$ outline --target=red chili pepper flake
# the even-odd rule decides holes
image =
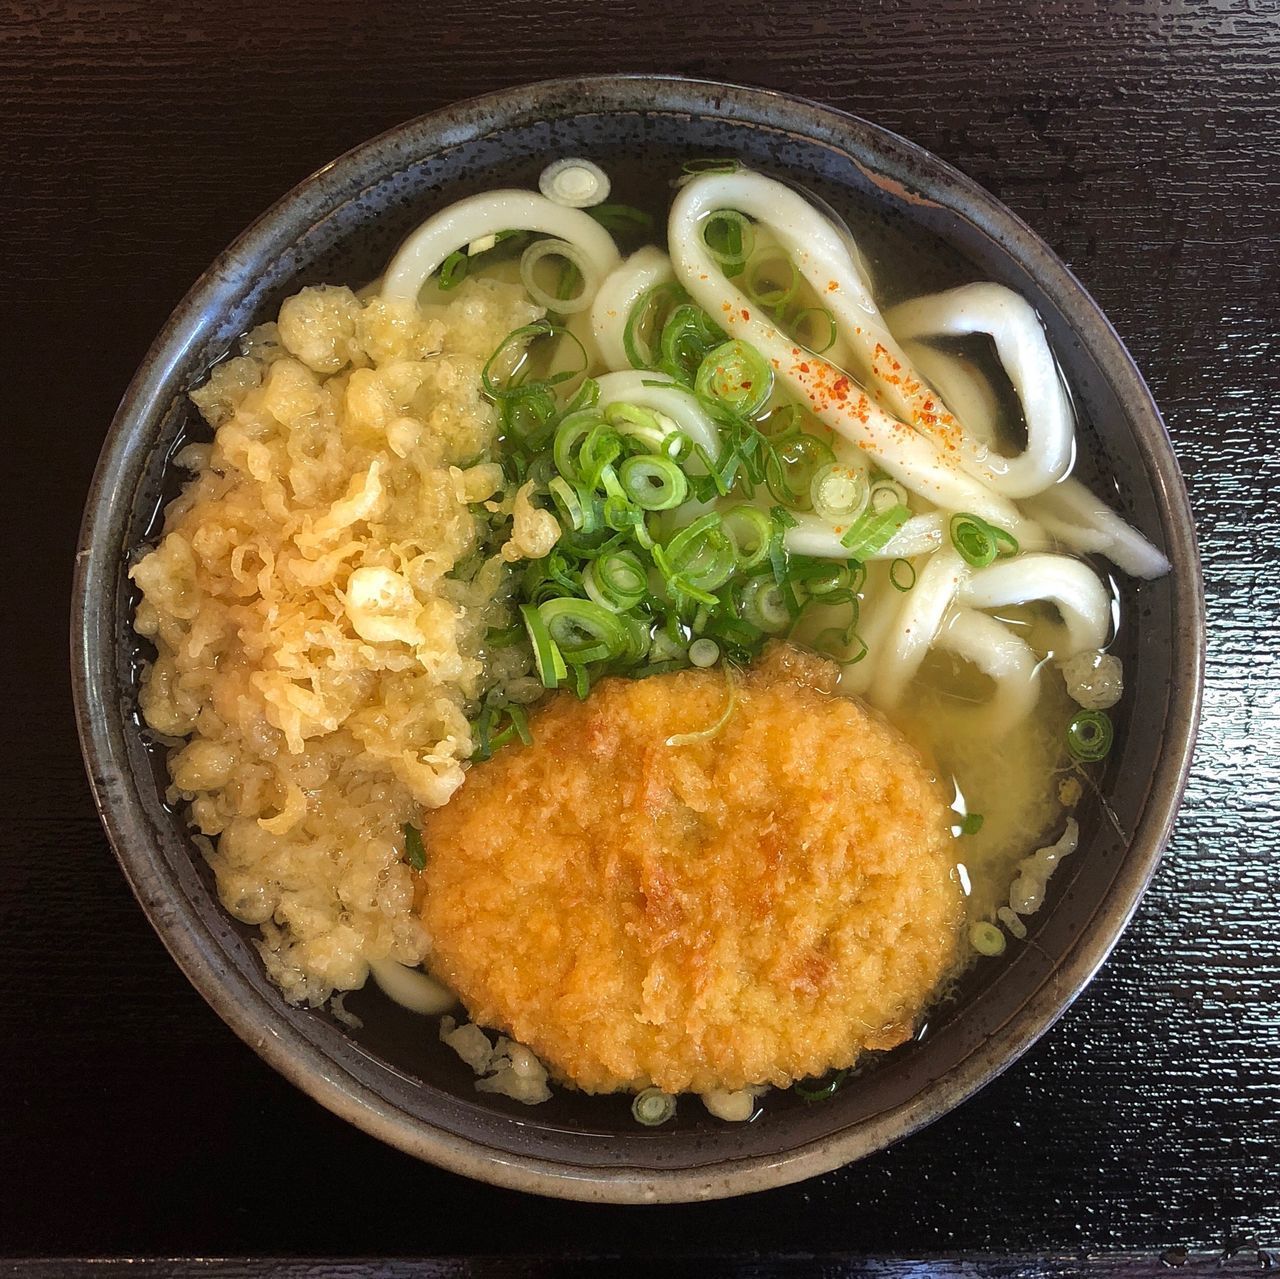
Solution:
[[[749,321],[750,319],[750,312],[744,307],[741,311],[742,320]]]
[[[808,374],[810,371],[810,367],[807,362],[805,362],[798,365],[798,368],[801,373]]]

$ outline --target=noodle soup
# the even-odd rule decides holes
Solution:
[[[718,1118],[750,1119],[766,1086],[823,1095],[848,1068],[910,1036],[962,970],[1017,945],[1079,835],[1071,812],[1108,747],[1124,679],[1112,656],[1113,597],[1097,556],[1139,577],[1166,571],[1162,557],[1075,480],[1072,407],[1036,314],[1009,289],[979,281],[887,303],[848,227],[791,186],[721,161],[676,174],[660,216],[609,201],[602,172],[576,160],[544,173],[544,190],[483,193],[445,209],[411,236],[373,287],[304,289],[193,397],[216,436],[178,459],[194,473],[133,576],[144,594],[135,624],[158,648],[141,700],[147,723],[171,742],[172,800],[188,804],[229,911],[261,929],[263,961],[289,1000],[321,1005],[373,977],[391,997],[440,1022],[440,1037],[479,1074],[477,1086],[534,1104],[557,1085],[633,1093],[639,1123],[665,1123],[677,1092],[697,1091]],[[827,1046],[817,1059],[795,1051],[796,1034]]]

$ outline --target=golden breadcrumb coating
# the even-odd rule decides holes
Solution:
[[[527,1044],[560,1077],[591,1093],[655,1085],[671,1093],[779,1084],[852,1064],[864,1050],[889,1048],[909,1038],[917,1019],[956,962],[963,901],[954,870],[948,809],[920,759],[898,732],[860,703],[832,693],[837,669],[825,660],[776,643],[752,669],[733,677],[737,704],[724,728],[708,741],[672,746],[667,739],[715,724],[731,695],[723,670],[693,670],[639,680],[605,679],[582,701],[562,693],[531,719],[534,745],[508,747],[472,772],[452,802],[426,817],[427,866],[419,894],[436,972],[458,992],[474,1019]]]

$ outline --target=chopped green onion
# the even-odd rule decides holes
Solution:
[[[515,440],[527,450],[532,451],[540,449],[549,437],[557,414],[557,408],[554,397],[548,388],[540,383],[533,383],[514,390],[499,401],[500,409],[501,433],[505,439]]]
[[[684,502],[688,492],[688,481],[682,469],[668,458],[657,456],[632,456],[622,463],[618,473],[622,487],[628,498],[645,511],[659,511],[671,509]]]
[[[526,745],[532,744],[533,738],[528,727],[527,714],[520,705],[503,704],[500,708],[493,706],[487,707],[476,722],[475,727],[478,741],[471,757],[472,762],[482,762],[489,759],[496,750],[518,737]],[[495,731],[498,721],[503,716],[507,718],[507,724],[499,730]]]
[[[701,399],[719,402],[746,419],[752,417],[767,403],[773,385],[773,372],[769,365],[755,348],[736,338],[715,348],[703,360],[697,371],[694,390]]]
[[[707,638],[699,638],[690,645],[688,651],[688,656],[691,663],[694,667],[704,668],[713,666],[720,659],[720,647],[714,640]]]
[[[546,601],[537,607],[553,642],[568,665],[580,665],[615,658],[627,648],[629,639],[626,627],[615,613],[592,600],[563,597]]]
[[[741,273],[753,250],[755,234],[753,224],[740,212],[725,209],[712,212],[705,218],[702,229],[703,239],[709,253],[729,278]]]
[[[776,443],[767,458],[766,481],[770,492],[777,501],[798,510],[810,509],[813,482],[818,472],[835,462],[834,451],[826,442],[813,435],[801,433]]]
[[[633,552],[621,550],[608,553],[591,562],[583,572],[583,585],[589,597],[601,606],[620,613],[628,611],[643,601],[648,594],[647,574],[640,560]]]
[[[904,505],[899,505],[883,512],[868,511],[850,526],[841,538],[841,542],[850,552],[850,558],[865,561],[883,549],[910,517],[910,510]]]
[[[589,492],[601,486],[606,470],[612,470],[612,465],[622,455],[623,447],[621,436],[611,426],[601,422],[588,433],[579,450],[578,457],[582,483]]]
[[[840,1070],[829,1076],[822,1082],[815,1085],[807,1085],[799,1083],[793,1084],[792,1091],[805,1102],[812,1103],[829,1099],[836,1093],[849,1075],[849,1070]]]
[[[604,419],[625,439],[633,440],[642,445],[651,453],[664,452],[664,446],[670,435],[677,433],[653,410],[622,402],[615,402],[604,407]]]
[[[776,445],[800,434],[803,428],[804,414],[796,404],[779,405],[756,424],[760,434]]]
[[[405,859],[412,869],[419,872],[425,870],[426,862],[425,848],[419,830],[411,824],[405,823],[402,827],[405,840]]]
[[[1072,756],[1083,762],[1096,762],[1106,757],[1112,748],[1114,737],[1114,731],[1111,719],[1103,710],[1089,710],[1077,714],[1071,721],[1067,730],[1067,745]]]
[[[442,263],[439,270],[438,285],[442,291],[448,291],[458,286],[467,275],[469,263],[467,255],[460,251],[455,251],[447,256]]]
[[[909,505],[909,494],[905,487],[898,482],[890,479],[881,479],[872,484],[870,492],[870,509],[878,513],[884,512],[898,505]]]
[[[981,829],[984,823],[984,816],[980,813],[969,812],[965,814],[958,825],[959,834],[965,836],[976,835]]]
[[[484,365],[481,378],[483,390],[494,401],[526,392],[532,386],[550,387],[579,376],[586,369],[588,361],[582,342],[568,329],[544,319],[518,328],[510,332]],[[531,360],[529,345],[538,339],[552,337],[569,340],[577,347],[581,362],[578,368],[562,370],[548,376],[539,383],[526,384],[525,380]]]
[[[734,173],[740,171],[743,167],[739,160],[728,158],[697,158],[684,161],[681,167],[683,175],[694,176],[709,173]]]
[[[580,481],[582,476],[579,452],[585,440],[601,422],[601,418],[591,409],[567,414],[561,420],[555,431],[552,452],[554,464],[560,475],[570,482]]]
[[[599,397],[599,382],[594,378],[586,378],[575,393],[566,406],[564,411],[566,416],[592,408],[597,404]]]
[[[800,286],[801,276],[795,265],[788,256],[779,249],[770,247],[759,250],[746,265],[744,280],[745,290],[756,303],[767,308],[785,307],[791,302]],[[785,272],[785,281],[777,280],[776,273],[780,266]]]
[[[846,602],[852,595],[854,575],[849,565],[832,560],[803,557],[792,557],[790,564],[790,577],[796,583],[803,586],[807,594],[828,603]]]
[[[567,674],[567,666],[538,608],[529,604],[520,605],[520,612],[530,639],[538,675],[546,689],[555,689]]]
[[[594,527],[594,505],[589,494],[585,494],[577,485],[571,483],[559,475],[549,481],[548,490],[563,520],[575,531],[591,531]]]
[[[714,723],[702,730],[674,735],[666,739],[665,745],[669,747],[679,747],[698,744],[710,740],[719,735],[729,721],[737,705],[737,687],[731,668],[725,668],[725,675],[728,695],[724,710]]]
[[[793,619],[782,586],[771,577],[761,575],[750,579],[741,589],[739,609],[743,619],[767,634],[777,634],[789,627]]]
[[[826,654],[839,664],[847,666],[855,664],[865,658],[870,650],[855,630],[833,627],[820,632],[813,641],[813,645],[817,650]]]
[[[603,203],[587,209],[588,214],[613,235],[630,234],[645,234],[654,230],[654,218],[650,213],[633,206],[617,203]]]
[[[683,288],[671,280],[654,286],[642,293],[631,308],[624,327],[623,342],[628,361],[635,369],[652,369],[657,366],[659,357],[656,347],[672,309],[688,298]]]
[[[896,558],[891,563],[889,573],[891,585],[900,592],[907,592],[914,587],[917,575],[915,567],[910,560],[903,558]]]
[[[791,327],[799,343],[816,354],[822,355],[834,346],[838,336],[838,331],[834,315],[824,307],[813,307],[798,311],[791,321]]]
[[[664,546],[655,548],[654,560],[672,588],[704,603],[715,604],[715,597],[711,593],[723,586],[733,575],[736,565],[736,551],[732,540],[725,531],[721,517],[714,513],[707,513],[679,532]]]
[[[985,956],[994,957],[1003,953],[1006,948],[1006,938],[1002,930],[992,923],[985,921],[980,921],[971,925],[969,932],[970,943],[975,951]]]
[[[822,518],[832,521],[848,521],[860,515],[870,501],[870,488],[866,470],[861,466],[830,462],[820,467],[814,474],[810,484],[810,497],[813,510]]]
[[[774,523],[771,517],[757,507],[742,505],[727,510],[722,517],[722,527],[734,545],[739,571],[751,570],[768,558],[770,541],[774,533]]]
[[[994,526],[981,518],[970,513],[957,513],[952,516],[949,524],[950,540],[966,563],[979,568],[991,564],[998,556],[1016,554],[1018,547],[1016,539],[1005,530]]]
[[[675,1097],[655,1087],[648,1087],[635,1095],[631,1108],[634,1119],[639,1123],[647,1127],[655,1127],[664,1124],[675,1115],[677,1103]]]
[[[685,386],[693,387],[700,368],[708,355],[724,341],[723,331],[713,323],[704,311],[690,302],[675,307],[663,327],[659,341],[660,357],[658,363],[661,370]]]

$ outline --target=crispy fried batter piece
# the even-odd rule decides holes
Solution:
[[[672,746],[667,739],[715,724],[731,692],[721,669],[602,681],[584,702],[562,693],[532,719],[533,746],[504,748],[492,762],[475,767],[452,802],[427,816],[423,909],[437,972],[454,987],[477,1022],[499,1028],[535,1051],[558,1076],[591,1093],[653,1084],[670,1092],[787,1084],[903,1042],[956,960],[962,901],[953,864],[948,810],[924,764],[897,731],[859,703],[832,693],[837,671],[822,659],[776,643],[750,671],[734,676],[736,705],[725,727],[709,741]]]

